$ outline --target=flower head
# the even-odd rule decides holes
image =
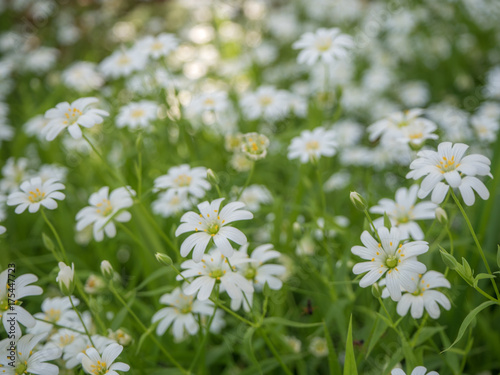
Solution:
[[[316,127],[313,131],[307,130],[303,131],[300,136],[293,138],[288,150],[288,157],[290,160],[299,158],[302,164],[310,161],[317,161],[322,156],[332,157],[336,152],[337,143],[335,140],[335,133],[322,127]]]
[[[422,366],[418,366],[412,371],[411,375],[439,375],[437,372],[433,371],[427,373],[427,369],[426,368]],[[391,375],[406,375],[406,374],[403,370],[399,369],[394,369],[391,371]]]
[[[82,131],[80,127],[90,128],[97,124],[101,124],[103,120],[102,116],[107,116],[110,114],[102,109],[89,108],[89,105],[99,102],[96,97],[85,97],[77,100],[71,103],[65,102],[57,104],[55,108],[48,110],[45,114],[45,118],[49,120],[47,124],[42,130],[44,135],[48,141],[54,140],[60,132],[67,128],[70,134],[73,138],[78,139],[82,137]]]
[[[249,159],[254,160],[258,160],[263,158],[266,156],[269,143],[269,139],[265,135],[253,132],[251,133],[247,133],[242,136],[242,146],[241,150]]]
[[[129,365],[122,362],[113,363],[123,350],[123,346],[116,343],[114,343],[107,346],[102,353],[102,357],[96,349],[92,347],[87,349],[84,354],[82,353],[80,357],[84,371],[88,374],[95,375],[118,375],[117,371],[122,371],[126,372],[130,369]]]
[[[444,142],[438,145],[437,151],[427,150],[420,151],[417,155],[419,157],[410,164],[411,171],[407,174],[407,178],[419,179],[425,176],[421,184],[418,194],[419,198],[424,198],[432,192],[431,200],[437,204],[441,204],[450,188],[458,188],[466,204],[471,207],[475,200],[474,189],[483,200],[489,199],[489,192],[483,182],[479,180],[476,176],[483,176],[488,175],[492,177],[490,173],[490,161],[487,157],[477,154],[473,154],[463,157],[469,146],[461,143],[457,143],[453,146],[451,142]]]
[[[172,193],[179,194],[182,199],[184,193],[188,193],[197,198],[202,198],[210,188],[211,186],[207,179],[207,169],[203,167],[198,167],[192,168],[187,164],[182,164],[182,165],[171,167],[166,175],[163,175],[155,179],[154,184],[156,189],[166,189]]]
[[[219,210],[220,205],[224,198],[220,198],[210,202],[206,201],[198,204],[199,214],[192,211],[185,213],[181,218],[181,224],[177,229],[175,233],[176,236],[192,231],[196,232],[185,239],[181,246],[180,250],[181,256],[186,257],[194,247],[193,256],[194,262],[200,262],[211,239],[224,256],[232,256],[234,250],[229,240],[242,245],[247,242],[246,236],[239,230],[228,225],[235,221],[253,219],[253,214],[246,210],[241,210],[245,205],[240,202],[231,202]]]
[[[298,54],[297,62],[300,64],[312,65],[319,61],[327,64],[331,64],[337,60],[347,56],[347,51],[355,45],[352,37],[341,33],[340,29],[336,28],[327,29],[321,28],[314,32],[307,32],[300,37],[300,39],[293,44],[293,48],[303,50]]]
[[[78,212],[76,216],[77,223],[76,228],[79,232],[93,223],[93,234],[96,241],[102,241],[105,233],[108,237],[113,238],[116,234],[116,227],[113,221],[122,222],[128,222],[131,218],[130,212],[123,210],[132,206],[134,191],[126,187],[121,187],[116,189],[109,193],[109,187],[103,187],[97,192],[92,194],[89,199],[90,206],[85,207]]]
[[[59,266],[60,270],[56,279],[63,294],[67,296],[71,295],[73,291],[74,287],[74,264],[72,263],[71,267],[67,266],[64,262],[59,262]]]
[[[34,177],[27,181],[23,182],[20,186],[21,191],[12,193],[8,196],[7,205],[12,206],[17,206],[15,210],[17,214],[24,212],[27,207],[30,214],[38,211],[41,205],[50,210],[57,208],[57,202],[54,200],[62,200],[66,197],[62,192],[58,191],[63,189],[66,187],[55,179],[50,179],[43,182],[40,177]]]
[[[427,252],[429,248],[428,243],[424,241],[417,241],[401,243],[402,239],[399,229],[393,227],[390,230],[382,226],[378,231],[381,242],[376,241],[369,233],[368,231],[364,231],[361,236],[361,240],[364,246],[355,246],[351,249],[352,253],[368,261],[368,262],[357,263],[353,268],[353,274],[365,274],[358,284],[364,288],[373,284],[383,276],[386,275],[387,288],[392,299],[396,301],[400,300],[401,296],[401,288],[411,293],[415,292],[416,288],[414,281],[418,274],[426,272],[426,266],[417,260],[416,256]]]

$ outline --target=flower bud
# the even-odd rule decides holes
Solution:
[[[373,296],[378,299],[379,298],[381,298],[382,294],[380,286],[376,283],[374,283],[373,285],[372,283],[371,291]]]
[[[74,281],[74,266],[73,262],[71,267],[67,266],[64,262],[59,262],[59,266],[60,270],[56,279],[59,284],[60,289],[62,293],[66,296],[70,296],[73,292],[75,286]]]
[[[218,185],[219,183],[219,179],[218,177],[213,170],[209,168],[208,170],[207,168],[207,178],[210,183],[214,185]]]
[[[157,252],[155,255],[156,259],[161,263],[165,264],[167,266],[171,266],[173,263],[172,259],[167,255],[162,253]]]
[[[446,212],[443,208],[439,207],[435,210],[436,219],[442,224],[447,224],[448,222],[448,217]]]
[[[109,338],[115,341],[119,344],[125,346],[129,345],[132,341],[132,339],[131,335],[121,328],[113,332],[111,329],[108,329],[108,338]]]
[[[112,266],[109,261],[105,260],[103,260],[100,266],[101,272],[106,279],[111,280],[113,279],[114,275],[114,270]]]
[[[454,257],[445,250],[442,248],[440,248],[441,258],[442,256],[443,261],[446,265],[448,267],[453,270],[457,268],[457,266],[460,266]]]
[[[366,200],[358,193],[356,192],[351,192],[350,195],[350,199],[352,203],[355,207],[357,209],[364,212],[368,207]]]

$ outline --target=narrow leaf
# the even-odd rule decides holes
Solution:
[[[356,359],[354,353],[353,345],[352,330],[352,315],[351,315],[349,323],[348,333],[346,342],[345,357],[345,363],[343,375],[358,375],[356,363]]]
[[[341,367],[339,363],[337,354],[332,340],[327,326],[326,322],[323,322],[327,344],[328,350],[328,357],[330,372],[331,375],[340,375],[342,374]]]

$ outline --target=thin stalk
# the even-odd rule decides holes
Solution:
[[[254,172],[255,166],[255,161],[254,161],[251,166],[251,168],[244,185],[240,191],[236,199],[237,202],[240,198],[243,192],[249,184],[252,178]]]
[[[453,191],[450,192],[455,202],[462,214],[466,222],[470,232],[474,240],[487,271],[492,276],[492,272],[488,263],[481,245],[478,239],[470,221],[463,207]],[[500,301],[500,293],[494,280],[495,279],[491,279],[492,284],[498,301]]]
[[[50,228],[55,237],[59,247],[61,250],[63,256],[64,262],[69,263],[66,253],[65,249],[59,236],[57,231],[53,225],[47,217],[43,208],[42,207],[41,212],[42,216],[44,219],[46,223]]]
[[[81,317],[80,313],[76,308],[72,300],[71,296],[72,295],[68,296],[70,302],[73,309],[77,315],[84,328],[85,332],[88,337],[90,341],[90,342],[94,348],[96,347],[86,326],[84,322],[82,317]]]
[[[282,368],[286,374],[290,375],[294,375],[293,374],[284,362],[274,346],[263,329],[262,328],[261,333],[267,345],[271,351],[274,356],[277,360]]]

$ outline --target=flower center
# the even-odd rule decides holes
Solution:
[[[419,133],[413,133],[409,134],[409,138],[413,140],[417,139],[421,139],[423,137],[423,133],[421,132],[417,132]]]
[[[218,232],[220,228],[219,223],[218,221],[209,225],[206,230],[207,233],[213,236],[218,233]]]
[[[180,199],[179,196],[175,195],[170,201],[170,204],[173,205],[178,205],[180,203]]]
[[[269,106],[273,101],[273,98],[269,96],[265,95],[261,97],[260,98],[260,104],[265,107]]]
[[[309,152],[313,151],[317,151],[319,148],[319,142],[315,140],[310,140],[312,141],[308,141],[305,146],[306,150],[307,151]]]
[[[106,362],[102,362],[98,360],[96,365],[91,365],[91,373],[95,375],[103,375],[107,373],[108,372]]]
[[[96,212],[105,216],[109,215],[113,210],[113,208],[109,200],[107,199],[102,199],[104,200],[95,206],[99,208],[96,211]]]
[[[329,50],[332,45],[332,39],[328,38],[321,38],[323,39],[319,39],[315,42],[315,46],[317,50],[321,52],[325,52]]]
[[[66,334],[67,335],[60,336],[59,340],[62,347],[66,346],[73,342],[75,337],[74,335],[70,335]]]
[[[458,167],[461,165],[459,163],[455,164],[455,157],[453,156],[449,159],[443,155],[442,159],[436,167],[440,169],[442,174],[446,173],[447,172],[453,171]]]
[[[387,267],[391,269],[396,267],[398,263],[398,260],[396,256],[391,256],[387,258],[385,262]]]
[[[71,125],[75,123],[82,114],[82,113],[83,112],[76,108],[70,108],[65,112],[65,116],[67,120],[63,121],[63,124],[68,125],[68,124]]]
[[[181,174],[174,179],[174,183],[179,187],[182,187],[189,186],[192,180],[192,177],[185,174]]]
[[[54,322],[56,322],[60,319],[61,313],[61,312],[58,308],[57,310],[52,308],[45,313],[46,320]]]
[[[207,106],[212,106],[216,103],[215,102],[212,98],[207,98],[206,100],[205,98],[204,105]]]
[[[158,41],[154,43],[153,43],[151,47],[152,50],[157,51],[162,49],[163,47],[163,43],[162,43]]]
[[[136,118],[143,117],[145,113],[146,112],[142,109],[136,109],[131,112],[131,116],[132,118]]]
[[[19,363],[16,368],[15,371],[15,375],[24,375],[26,370],[28,366],[26,361],[23,363]]]
[[[31,203],[36,203],[42,201],[45,197],[46,194],[45,193],[40,191],[39,188],[36,188],[35,191],[30,191],[29,194],[28,198]]]
[[[219,268],[214,270],[209,274],[209,276],[213,277],[211,278],[220,279],[220,277],[224,276],[225,273],[226,272]]]
[[[252,267],[248,267],[245,271],[244,274],[245,278],[249,280],[253,280],[257,274],[257,273],[256,269]]]
[[[127,55],[123,55],[118,59],[117,63],[119,66],[123,66],[128,65],[131,61],[131,60]]]

